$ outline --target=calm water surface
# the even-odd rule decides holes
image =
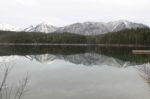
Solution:
[[[0,50],[0,61],[1,67],[6,66],[2,64],[14,65],[13,69],[8,77],[8,84],[16,86],[19,80],[22,79],[28,72],[29,78],[29,82],[27,87],[27,91],[24,95],[22,99],[149,99],[150,95],[149,79],[150,75],[150,65],[148,64],[149,60],[149,56],[145,55],[137,56],[130,53],[131,49],[128,50],[123,48],[125,51],[121,49],[101,48],[97,48],[89,50],[91,48],[76,48],[78,49],[72,48],[56,48],[52,49],[43,48],[45,49],[39,48],[34,48],[23,51],[19,47],[18,51],[17,48],[13,49],[8,49],[2,48],[6,50]]]

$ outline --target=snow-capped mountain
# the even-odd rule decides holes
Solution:
[[[113,32],[119,31],[125,29],[130,29],[143,28],[147,28],[149,27],[143,24],[138,23],[130,22],[126,20],[120,20],[118,21],[108,22],[107,25],[109,29],[110,27],[110,32],[111,32],[115,31]]]
[[[62,32],[60,33],[66,32],[79,34],[86,35],[91,35],[102,34],[110,32],[114,32],[126,29],[129,29],[134,28],[132,29],[141,28],[147,28],[148,26],[142,24],[130,22],[129,21],[119,20],[120,21],[115,21],[106,23],[100,22],[91,22],[77,23],[66,26],[57,30],[56,32]]]
[[[66,26],[63,28],[58,29],[56,32],[66,32],[79,34],[86,35],[99,34],[104,33],[108,33],[109,31],[109,30],[106,25],[107,25],[107,24],[99,22],[86,22],[82,23],[77,23]]]
[[[22,31],[22,29],[8,24],[0,24],[0,30],[3,31]]]
[[[24,31],[29,32],[37,32],[50,33],[56,31],[58,28],[47,23],[41,23],[35,26],[31,25],[31,26],[25,29],[24,30]]]
[[[134,28],[132,29],[141,28],[147,28],[149,27],[143,24],[137,23],[136,23],[124,20],[120,20],[118,21],[114,21],[105,23],[103,22],[88,22],[80,23],[76,23],[62,27],[56,27],[47,23],[44,23],[44,22],[34,26],[32,24],[30,27],[23,29],[23,31],[28,32],[35,32],[50,33],[54,33],[52,32],[58,33],[62,33],[66,32],[78,34],[85,35],[93,35],[102,34],[110,32],[114,32],[126,29],[129,29]],[[6,24],[4,25],[5,24],[0,24],[0,30],[7,31],[22,31],[22,30],[16,27]]]

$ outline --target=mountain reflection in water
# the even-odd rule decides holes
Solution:
[[[49,46],[45,47],[39,46],[13,47],[5,46],[0,48],[0,63],[11,63],[9,62],[15,63],[15,65],[8,81],[11,83],[16,84],[15,81],[16,81],[27,73],[27,72],[31,75],[29,83],[29,92],[24,95],[23,99],[149,99],[150,95],[149,89],[150,67],[148,63],[150,58],[148,55],[134,55],[131,53],[133,49],[141,49],[139,48],[111,48],[93,47],[95,46],[89,47],[59,47],[61,46],[55,47]]]
[[[62,60],[70,62],[74,64],[82,64],[86,66],[101,65],[106,65],[120,67],[129,65],[128,62],[124,62],[118,59],[115,59],[115,58],[102,55],[94,53],[86,53],[82,54],[68,55],[54,55],[50,54],[38,55],[33,55],[27,56],[25,57],[31,60],[35,60],[41,63],[47,63],[51,62],[55,60]]]
[[[35,59],[36,60],[43,63],[57,59],[59,59],[69,61],[76,64],[93,65],[99,64],[103,63],[103,61],[117,62],[122,65],[123,62],[129,62],[133,64],[142,64],[150,61],[150,55],[138,55],[132,54],[132,50],[149,49],[147,48],[139,48],[115,47],[107,47],[89,46],[50,46],[1,46],[0,49],[0,56],[15,56],[13,55],[25,56],[25,57],[30,59],[31,60]]]

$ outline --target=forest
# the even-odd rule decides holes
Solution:
[[[0,43],[40,43],[63,44],[126,44],[143,45],[149,45],[150,43],[150,29],[148,28],[139,28],[137,29],[126,29],[121,31],[108,33],[99,35],[87,35],[89,36],[75,34],[71,33],[51,33],[45,34],[47,33],[28,32],[20,32],[4,31],[0,31]]]

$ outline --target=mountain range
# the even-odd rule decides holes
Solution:
[[[124,20],[120,20],[118,21],[114,21],[105,23],[103,22],[90,22],[76,23],[62,27],[58,27],[51,25],[47,23],[41,23],[37,25],[34,26],[32,25],[24,29],[22,29],[9,25],[4,25],[0,24],[0,30],[7,31],[17,31],[34,32],[51,33],[55,32],[59,33],[63,33],[65,32],[78,34],[85,35],[93,35],[102,34],[110,32],[115,32],[126,29],[130,29],[143,28],[149,28],[148,26],[143,24],[137,23],[132,22]]]

